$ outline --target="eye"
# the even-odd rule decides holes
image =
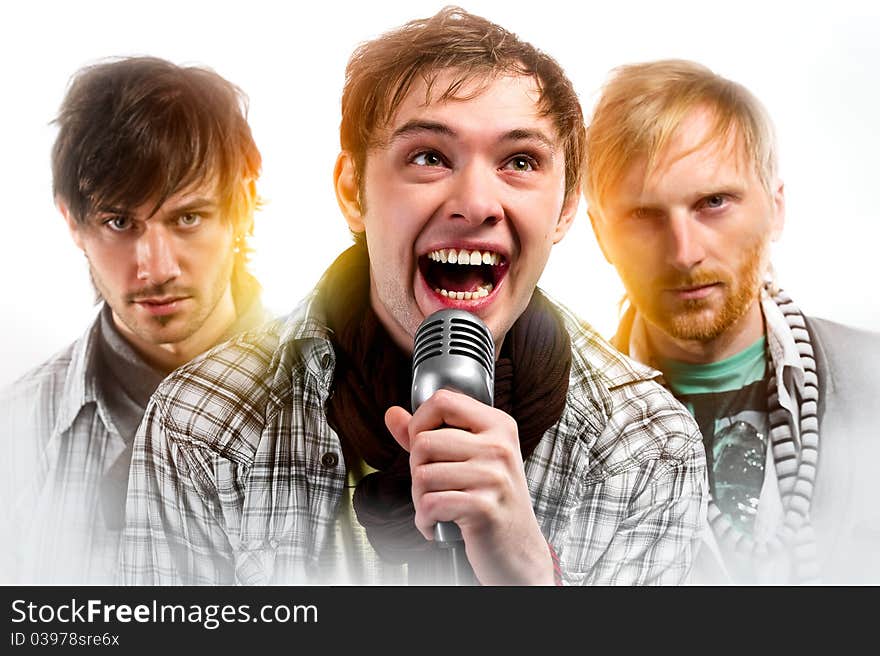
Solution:
[[[411,158],[410,162],[418,166],[435,167],[445,166],[445,162],[443,156],[437,152],[429,150],[417,153],[414,157]]]
[[[722,194],[712,194],[702,199],[700,204],[704,209],[715,210],[720,209],[726,206],[728,199],[726,195]]]
[[[123,232],[131,229],[133,225],[133,222],[131,218],[123,215],[115,215],[104,218],[101,223],[110,229],[117,232]]]
[[[505,163],[504,168],[515,171],[522,172],[526,172],[534,170],[537,168],[537,163],[535,159],[527,155],[521,154],[511,158]]]
[[[201,220],[201,215],[194,213],[187,213],[178,217],[177,221],[181,226],[186,227],[194,227],[200,224]]]

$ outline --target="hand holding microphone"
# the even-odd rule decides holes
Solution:
[[[442,389],[460,392],[488,406],[493,406],[494,386],[494,344],[490,331],[478,317],[465,311],[450,309],[436,312],[427,318],[420,326],[414,338],[411,403],[412,412],[416,412],[421,405]],[[434,531],[434,539],[441,543],[449,544],[463,540],[458,526],[452,522],[437,522]]]
[[[488,330],[476,316],[460,310],[443,310],[428,316],[417,331],[413,356],[412,416],[401,407],[391,407],[386,414],[387,426],[401,446],[409,452],[416,526],[426,538],[454,544],[463,538],[474,574],[483,584],[552,583],[552,561],[534,515],[524,475],[516,423],[508,414],[491,407],[494,375],[494,345]]]

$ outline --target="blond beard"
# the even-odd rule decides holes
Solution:
[[[653,286],[654,290],[682,287],[693,287],[720,281],[726,293],[720,308],[715,309],[708,299],[693,299],[682,301],[675,312],[664,312],[657,302],[658,295],[653,298],[641,298],[639,294],[628,293],[635,306],[648,322],[669,336],[677,340],[707,342],[715,340],[744,316],[759,295],[767,260],[767,241],[760,241],[746,252],[736,275],[732,277],[708,270],[698,270],[689,275],[671,276],[661,280]]]

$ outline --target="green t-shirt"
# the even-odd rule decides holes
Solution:
[[[753,528],[763,482],[768,440],[766,337],[762,338],[742,351],[724,360],[707,364],[693,364],[663,359],[659,364],[671,391],[693,414],[703,435],[712,496],[720,510],[725,513],[738,528],[750,533]]]

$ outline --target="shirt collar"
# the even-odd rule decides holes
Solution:
[[[654,370],[659,383],[666,385],[666,383],[658,362],[651,351],[644,320],[632,304],[628,304],[620,321],[617,332],[611,341],[614,345],[632,359]]]
[[[805,371],[790,328],[782,312],[769,295],[766,289],[762,289],[760,302],[765,322],[765,331],[772,364],[776,378],[780,406],[793,415],[796,411],[796,393],[802,396],[804,391]],[[615,338],[618,346],[622,343],[627,346],[629,356],[652,367],[658,368],[651,353],[643,319],[631,304],[621,321],[620,328]],[[630,331],[625,330],[628,325]]]
[[[796,344],[782,312],[769,296],[765,290],[761,291],[761,305],[765,320],[765,331],[769,348],[779,387],[780,403],[791,412],[794,402],[786,386],[796,385],[798,392],[803,392],[804,378],[804,370]],[[625,313],[615,342],[622,342],[627,347],[629,356],[636,360],[658,369],[658,364],[651,351],[644,320],[631,304]],[[786,398],[786,403],[782,403],[782,398]],[[629,331],[623,330],[628,325]]]
[[[644,320],[639,313],[632,309],[633,315],[628,345],[630,355],[636,360],[658,370],[656,359],[650,349],[649,342]]]
[[[101,313],[104,307],[103,302],[96,316],[83,335],[74,343],[70,363],[68,367],[64,385],[64,393],[59,403],[59,409],[53,433],[57,434],[68,430],[84,406],[90,403],[96,403],[98,394],[94,372],[100,332]]]
[[[280,334],[280,342],[284,344],[290,342],[308,339],[320,339],[329,340],[332,333],[326,323],[326,314],[319,300],[318,289],[316,288],[297,305],[285,319],[285,324]]]
[[[765,290],[761,291],[761,306],[764,315],[768,346],[777,380],[777,387],[780,405],[791,413],[795,412],[796,401],[794,391],[803,397],[805,381],[805,372],[798,349],[790,328],[781,310]]]
[[[57,435],[68,430],[84,406],[90,403],[98,403],[100,395],[98,390],[96,371],[98,352],[100,346],[99,341],[102,337],[101,324],[103,314],[111,312],[106,302],[102,302],[94,319],[82,336],[74,344],[64,384],[64,393],[59,405],[59,410],[54,428]],[[255,298],[237,319],[220,341],[222,341],[240,332],[257,326],[267,319],[267,313],[259,298]]]
[[[329,393],[335,367],[335,352],[331,343],[332,330],[327,326],[325,309],[321,305],[318,288],[309,293],[285,319],[279,335],[279,351],[276,357],[280,359],[279,364],[290,362],[295,351],[301,357],[308,371],[319,381],[323,394]]]

